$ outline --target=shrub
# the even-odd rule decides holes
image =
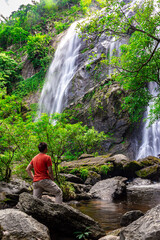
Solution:
[[[40,67],[41,65],[41,64],[40,60],[44,58],[48,55],[49,51],[49,45],[51,42],[51,37],[47,35],[43,35],[38,33],[39,34],[37,34],[33,36],[29,36],[28,39],[26,49],[27,47],[27,52],[29,59],[33,62],[34,68]]]

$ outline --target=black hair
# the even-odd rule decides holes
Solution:
[[[47,147],[47,143],[43,142],[41,142],[38,146],[38,148],[40,152],[44,152],[44,151]]]

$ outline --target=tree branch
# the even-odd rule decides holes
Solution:
[[[134,31],[142,32],[142,33],[146,34],[150,37],[155,40],[159,43],[160,41],[160,39],[156,37],[151,34],[146,32],[146,31],[139,29],[132,25],[129,27]]]

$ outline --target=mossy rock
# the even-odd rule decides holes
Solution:
[[[140,177],[141,178],[147,178],[152,180],[156,180],[159,179],[160,174],[160,170],[159,165],[155,164],[155,165],[147,167],[144,168],[138,171],[136,171],[136,176]]]
[[[143,168],[141,166],[137,161],[131,161],[129,162],[123,166],[124,174],[126,177],[135,177],[136,176],[135,172]]]
[[[143,159],[138,160],[138,163],[143,167],[151,166],[157,164],[159,164],[160,166],[160,159],[156,157],[153,156],[149,156]]]
[[[86,184],[90,185],[88,184],[93,185],[97,182],[101,180],[101,178],[100,174],[96,173],[97,172],[90,171],[88,174],[87,178],[85,182],[85,184]]]

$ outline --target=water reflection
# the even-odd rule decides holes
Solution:
[[[160,189],[156,190],[151,189],[147,189],[147,191],[143,189],[139,190],[140,189],[137,189],[133,191],[128,191],[127,196],[125,199],[121,199],[121,201],[108,202],[103,200],[98,200],[82,201],[77,205],[72,204],[72,206],[79,210],[85,214],[91,217],[98,222],[105,231],[109,231],[114,230],[120,227],[120,219],[123,214],[128,211],[135,210],[140,210],[144,213],[148,210],[160,203]]]

